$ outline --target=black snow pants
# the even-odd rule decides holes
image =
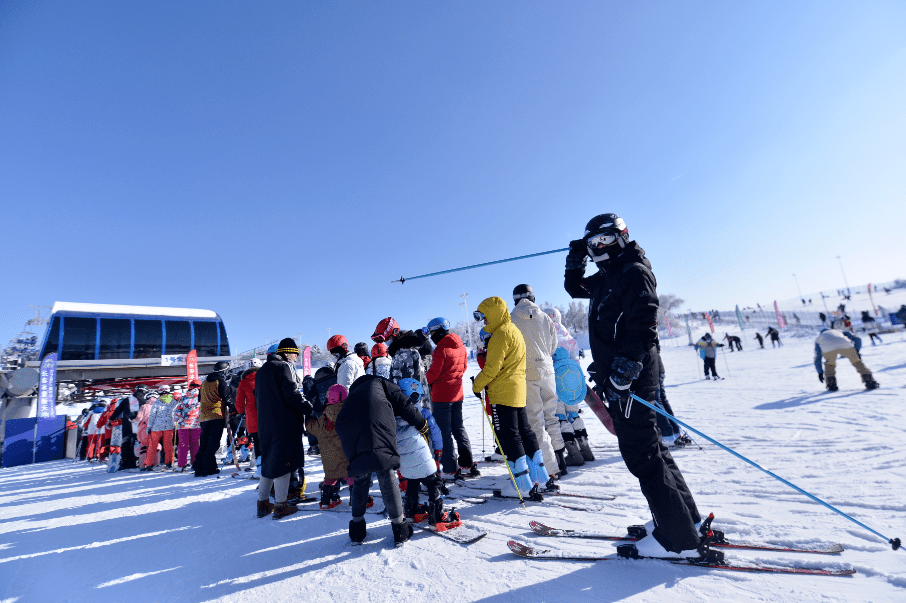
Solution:
[[[635,401],[631,401],[620,407],[613,406],[609,409],[624,462],[629,470],[639,481],[642,492],[648,503],[655,525],[653,535],[658,542],[669,550],[676,552],[697,548],[700,538],[695,526],[701,519],[697,506],[680,470],[666,447],[661,442],[661,435],[656,425],[656,412],[644,405]],[[631,392],[647,401],[654,401],[660,377],[656,374],[657,363],[654,358],[658,351],[652,347],[643,360],[643,368],[638,378],[632,384]],[[596,375],[602,384],[609,376],[609,370],[607,375]],[[596,358],[596,366],[610,366],[610,362],[597,364]]]
[[[714,377],[718,377],[716,370],[716,358],[704,357],[704,373],[707,378],[709,375],[709,370]]]
[[[443,447],[441,462],[443,473],[454,473],[458,467],[471,467],[473,463],[469,439],[464,426],[462,410],[463,401],[450,403],[433,401],[433,415],[442,435]]]
[[[508,462],[515,463],[517,459],[526,456],[531,459],[540,448],[537,438],[531,427],[525,407],[518,408],[492,403],[492,421],[503,452]]]
[[[202,477],[218,473],[216,457],[216,453],[219,448],[223,432],[226,424],[224,419],[218,419],[214,420],[206,421],[200,423],[201,429],[197,458],[193,460],[192,466],[196,477]]]

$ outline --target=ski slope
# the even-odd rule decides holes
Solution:
[[[649,521],[646,503],[621,460],[614,439],[587,409],[584,416],[598,460],[571,470],[561,483],[564,491],[619,494],[596,514],[536,503],[525,510],[513,504],[493,501],[459,509],[467,523],[492,531],[485,539],[466,547],[420,531],[403,548],[393,549],[389,523],[379,515],[367,515],[369,536],[362,547],[351,546],[347,536],[348,513],[299,513],[281,521],[255,518],[255,482],[227,477],[196,479],[187,474],[107,474],[102,467],[64,461],[0,470],[0,602],[86,601],[171,602],[199,601],[278,602],[464,601],[523,602],[558,601],[706,602],[744,601],[901,602],[906,600],[906,551],[893,552],[885,542],[698,437],[703,449],[689,448],[673,452],[703,512],[715,512],[715,525],[737,539],[803,544],[840,542],[847,550],[839,557],[742,551],[728,553],[739,558],[857,569],[857,575],[848,578],[743,574],[676,566],[656,561],[531,561],[514,557],[505,546],[508,539],[549,547],[615,551],[615,543],[536,537],[527,524],[534,518],[552,526],[621,531],[624,526]],[[906,538],[906,473],[901,448],[906,439],[906,337],[902,329],[874,347],[866,339],[862,355],[882,388],[868,393],[849,364],[838,366],[839,392],[829,394],[818,381],[812,362],[812,338],[792,339],[782,330],[784,348],[758,350],[751,330],[742,333],[744,351],[720,356],[717,366],[725,381],[700,381],[701,362],[694,351],[671,341],[663,347],[669,398],[679,418],[890,537]],[[494,449],[477,400],[469,396],[464,411],[475,457]],[[322,476],[318,457],[306,462],[310,493]],[[505,479],[502,466],[484,464],[482,481],[489,483]],[[699,326],[692,331],[696,341],[705,331]]]

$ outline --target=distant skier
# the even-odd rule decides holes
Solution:
[[[734,351],[734,344],[737,351],[742,351],[741,339],[737,336],[732,336],[725,333],[725,338],[728,342],[731,353]]]
[[[815,341],[814,362],[820,382],[825,382],[828,391],[837,391],[836,362],[838,357],[844,357],[848,359],[860,375],[867,390],[875,389],[880,386],[873,378],[871,371],[864,365],[859,353],[861,346],[861,339],[846,331],[834,329],[823,328]],[[825,362],[822,368],[822,357]]]
[[[757,340],[761,348],[764,349],[764,345],[763,340],[764,342],[763,336],[756,332],[755,335],[755,340]]]
[[[779,333],[776,329],[772,327],[768,327],[768,331],[766,335],[770,338],[772,343],[772,347],[782,347],[782,342],[781,344]]]
[[[601,214],[587,222],[584,238],[570,242],[563,285],[572,298],[590,299],[588,314],[590,348],[598,369],[595,375],[596,388],[604,394],[618,439],[621,453],[627,468],[638,479],[654,520],[652,535],[640,541],[638,548],[643,555],[664,556],[700,548],[701,539],[695,525],[702,519],[681,472],[667,449],[661,445],[653,410],[640,403],[632,403],[631,392],[645,400],[654,400],[658,384],[657,343],[657,321],[658,301],[655,278],[643,249],[634,241],[630,241],[624,220],[614,214]],[[584,277],[589,256],[600,270],[595,274]]]
[[[200,407],[199,398],[199,391],[200,383],[194,381],[189,384],[189,389],[176,404],[172,414],[175,428],[178,432],[177,466],[181,472],[185,471],[190,455],[193,462],[197,459],[201,432],[199,418]],[[257,433],[254,433],[256,455],[259,449],[257,445]],[[240,393],[243,386],[240,385]]]
[[[900,308],[895,314],[898,320],[906,327],[906,304],[902,304]]]
[[[709,370],[714,380],[723,379],[717,375],[716,368],[716,353],[718,347],[724,347],[723,345],[714,341],[710,333],[706,333],[696,344],[700,356],[704,362],[704,372],[706,380],[710,380]]]
[[[875,319],[870,315],[868,311],[862,311],[861,316],[863,327],[870,337],[872,345],[876,345],[875,340],[876,338],[880,343],[884,343],[881,338],[875,331],[877,323]]]

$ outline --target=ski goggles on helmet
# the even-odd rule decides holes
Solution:
[[[486,316],[481,312],[479,311],[473,311],[473,316],[475,320],[480,322],[481,321],[486,320]]]
[[[376,343],[385,343],[386,340],[383,334],[375,334],[371,336],[372,341]]]
[[[620,235],[618,233],[610,232],[605,232],[589,237],[586,241],[588,248],[602,248],[613,244]]]
[[[449,330],[450,328],[450,324],[449,320],[443,319],[444,320],[437,319],[433,319],[429,325],[421,329],[422,333],[426,336],[428,336],[435,331],[440,330],[438,329]]]

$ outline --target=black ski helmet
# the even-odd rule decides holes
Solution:
[[[614,242],[618,243],[621,249],[624,248],[629,239],[628,232],[628,228],[623,220],[617,214],[611,213],[605,213],[594,217],[587,223],[583,238],[587,243],[589,239],[601,234],[612,234],[616,237]],[[588,252],[593,261],[597,262],[609,259],[609,253],[604,251],[602,247],[594,247],[587,245]]]
[[[527,284],[520,284],[515,287],[513,291],[513,298],[515,303],[518,303],[521,299],[528,298],[533,304],[535,301],[535,297],[534,292],[531,286]]]
[[[221,372],[225,371],[229,369],[229,362],[224,361],[220,361],[215,364],[213,368],[213,372]]]
[[[367,344],[363,342],[360,342],[355,345],[354,350],[355,354],[359,356],[369,356],[369,348]]]

